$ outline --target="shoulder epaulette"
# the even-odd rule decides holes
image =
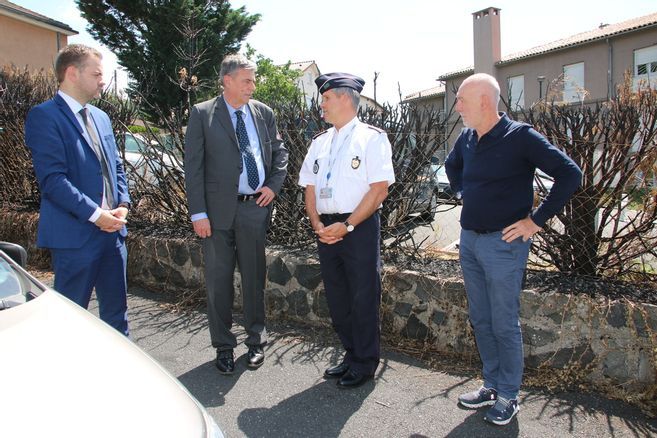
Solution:
[[[367,124],[366,125],[367,127],[376,131],[380,133],[386,134],[384,130],[374,126]]]
[[[323,131],[317,134],[312,137],[313,140],[322,135],[326,133],[327,131],[328,133],[328,130],[324,130],[326,131]]]

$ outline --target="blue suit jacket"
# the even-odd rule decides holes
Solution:
[[[30,109],[25,124],[25,140],[32,153],[33,163],[41,194],[40,218],[38,227],[37,246],[49,248],[81,248],[94,233],[103,232],[95,225],[88,220],[102,201],[103,185],[101,167],[98,158],[84,137],[83,130],[74,114],[61,96],[57,95],[52,99]],[[127,183],[121,159],[118,153],[109,117],[101,110],[91,105],[87,105],[98,132],[101,143],[107,158],[114,198],[117,204],[130,202]],[[126,233],[125,227],[120,232],[124,237]]]

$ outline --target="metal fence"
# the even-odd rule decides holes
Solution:
[[[657,154],[657,91],[648,89],[636,91],[625,87],[611,101],[592,105],[560,105],[544,102],[520,113],[511,113],[512,118],[526,120],[575,160],[584,172],[583,184],[565,208],[535,237],[531,259],[533,264],[544,269],[588,277],[654,282],[657,210],[654,185]],[[456,129],[453,115],[430,109],[402,105],[377,111],[369,110],[359,114],[360,120],[386,130],[392,146],[394,168],[397,182],[391,186],[381,213],[384,257],[402,266],[456,256],[458,248],[460,205],[451,196],[442,165]],[[131,227],[149,232],[192,236],[185,196],[183,163],[184,144],[182,113],[163,114],[157,128],[145,121],[139,134],[128,134],[128,125],[133,125],[137,108],[129,102],[108,98],[99,103],[112,117],[119,147],[124,155],[135,207],[131,214]],[[0,166],[0,201],[3,205],[28,204],[36,208],[39,196],[28,153],[22,142],[24,117],[31,106],[44,100],[53,90],[52,82],[5,71],[0,78],[0,150],[2,162]],[[297,250],[311,249],[315,243],[303,206],[303,191],[297,184],[299,170],[313,136],[328,127],[322,120],[317,105],[291,104],[275,108],[279,129],[290,154],[287,179],[276,201],[269,236],[270,244]],[[550,179],[537,174],[535,185],[537,203],[547,194]]]

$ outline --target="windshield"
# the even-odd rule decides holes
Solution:
[[[132,134],[126,133],[125,136],[125,151],[128,152],[140,153],[147,148],[145,148],[145,143],[139,139],[133,136]]]
[[[0,258],[0,298],[4,298],[21,293],[21,287],[20,282],[12,267],[7,263],[4,259]]]
[[[7,309],[24,303],[40,295],[47,287],[31,276],[17,265],[14,264],[4,252],[0,251],[0,310]]]

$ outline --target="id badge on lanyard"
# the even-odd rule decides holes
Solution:
[[[332,174],[335,163],[340,160],[340,153],[343,147],[349,140],[356,126],[354,125],[341,143],[339,147],[336,152],[335,157],[329,156],[329,165],[328,172],[326,178],[326,186],[321,188],[320,189],[320,199],[329,199],[333,198],[333,188],[329,186],[329,184]]]
[[[320,199],[331,199],[332,197],[333,192],[332,191],[332,187],[329,187],[328,186],[320,188]]]

